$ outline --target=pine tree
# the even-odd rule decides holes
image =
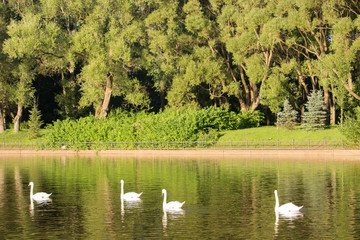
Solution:
[[[283,111],[278,113],[277,116],[277,126],[281,126],[286,128],[289,129],[293,129],[297,123],[297,119],[298,115],[297,111],[293,109],[293,108],[290,104],[289,100],[287,98],[284,102],[284,106]]]
[[[36,103],[34,103],[33,107],[30,111],[29,121],[28,123],[29,127],[30,135],[31,138],[35,138],[39,137],[39,134],[41,126],[43,123],[43,121],[41,119],[41,113],[38,109],[38,107]]]
[[[309,100],[305,105],[307,110],[308,111],[303,113],[303,122],[302,127],[307,130],[317,130],[323,128],[324,128],[327,115],[327,112],[323,110],[324,103],[324,99],[323,92],[321,91],[312,91],[309,96]]]

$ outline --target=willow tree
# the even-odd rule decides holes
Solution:
[[[151,7],[151,11],[145,20],[147,37],[148,42],[147,47],[149,53],[146,57],[147,63],[146,65],[148,74],[152,76],[154,82],[154,86],[160,97],[160,108],[164,109],[167,103],[166,100],[182,102],[177,96],[172,97],[167,95],[172,87],[174,77],[179,73],[179,68],[178,61],[183,55],[190,52],[193,38],[185,31],[184,14],[182,9],[183,1],[175,0],[167,1],[169,0],[152,0],[148,2]]]
[[[215,13],[211,12],[210,3],[190,0],[182,8],[184,19],[185,27],[183,36],[187,36],[187,42],[181,43],[184,50],[182,56],[178,58],[178,73],[174,76],[172,86],[168,96],[169,104],[173,106],[179,107],[185,104],[194,105],[198,105],[202,107],[209,105],[221,105],[227,103],[227,86],[229,83],[229,76],[226,71],[224,60],[219,50],[225,46],[219,40],[220,33],[217,28]],[[213,9],[215,10],[217,6],[215,5]]]
[[[319,78],[323,70],[319,64],[330,51],[332,26],[327,15],[328,8],[332,8],[336,5],[335,1],[325,1],[320,0],[308,1],[307,0],[297,1],[279,0],[275,10],[277,21],[282,31],[283,38],[281,38],[281,42],[284,49],[285,56],[295,62],[294,69],[299,84],[302,88],[300,89],[303,98],[299,104],[303,113],[304,109],[304,103],[311,90],[316,90],[323,89],[325,97],[325,108],[330,109],[330,112],[335,113],[335,103],[331,97],[331,87]]]
[[[13,69],[13,65],[11,61],[7,56],[7,55],[3,53],[2,48],[3,43],[8,37],[7,32],[6,34],[7,28],[7,24],[8,26],[11,16],[11,11],[10,7],[4,3],[0,3],[0,134],[6,130],[6,115],[8,110],[10,106],[10,95],[11,89],[10,84],[12,76],[11,69]]]
[[[20,129],[20,123],[22,116],[24,106],[25,107],[31,102],[33,94],[32,83],[34,76],[33,68],[34,68],[36,60],[32,61],[30,57],[26,55],[37,48],[35,47],[40,45],[39,41],[39,33],[38,29],[39,18],[32,14],[28,14],[26,18],[23,12],[21,22],[12,21],[8,28],[8,32],[9,38],[4,41],[4,52],[8,54],[13,59],[17,60],[18,64],[13,71],[14,75],[14,78],[11,82],[11,87],[13,90],[13,94],[11,95],[11,99],[17,106],[17,112],[14,118],[14,132],[18,132]]]
[[[324,82],[331,87],[333,95],[333,102],[337,102],[340,108],[340,123],[343,124],[344,112],[345,105],[350,103],[353,98],[360,100],[359,88],[360,66],[358,62],[360,51],[360,40],[359,36],[360,22],[359,18],[360,14],[360,8],[354,5],[346,4],[348,2],[339,0],[334,2],[338,3],[327,10],[327,15],[328,21],[331,22],[332,28],[330,51],[320,62],[322,71],[320,76],[323,82]],[[332,115],[332,123],[335,123],[335,112]]]
[[[177,46],[181,46],[177,60],[177,71],[173,74],[172,84],[168,94],[169,105],[180,107],[184,105],[195,105],[204,106],[210,102],[214,105],[228,104],[230,97],[235,96],[239,101],[239,109],[254,111],[259,106],[261,97],[260,90],[268,75],[268,71],[273,61],[272,50],[264,45],[259,47],[261,32],[252,32],[262,26],[260,22],[249,31],[250,35],[246,36],[238,32],[244,25],[240,19],[248,18],[247,14],[250,7],[254,7],[253,13],[265,7],[259,2],[251,3],[246,11],[241,8],[247,3],[234,3],[218,1],[199,1],[191,0],[184,3],[178,3],[177,16],[184,25],[179,40],[174,40]],[[239,47],[247,50],[249,54],[240,53]],[[242,42],[240,38],[249,40],[249,46]],[[241,54],[245,56],[241,61],[237,62]],[[169,56],[169,49],[162,54]],[[253,53],[254,47],[259,50]],[[257,21],[255,17],[253,21]]]
[[[82,93],[80,101],[81,106],[94,105],[96,117],[101,118],[107,117],[111,96],[123,96],[126,101],[134,105],[141,106],[148,106],[148,101],[145,90],[138,80],[132,75],[141,67],[143,50],[145,28],[142,20],[146,12],[146,5],[142,5],[137,1],[115,1],[97,0],[92,10],[85,18],[78,31],[74,36],[72,50],[76,57],[84,62],[79,79]]]
[[[264,87],[270,76],[275,73],[271,70],[276,64],[278,57],[277,52],[280,45],[280,30],[278,26],[278,22],[274,21],[274,10],[278,1],[240,1],[224,6],[218,21],[222,30],[222,39],[226,45],[226,49],[231,53],[232,59],[228,59],[227,65],[235,87],[232,88],[232,93],[238,98],[241,109],[253,111],[258,107],[262,98],[262,92]]]
[[[5,53],[11,58],[18,63],[14,73],[15,78],[12,83],[14,91],[12,100],[17,106],[17,113],[14,119],[14,132],[20,131],[20,121],[22,116],[23,108],[31,104],[34,91],[32,85],[36,75],[39,74],[49,75],[57,71],[64,65],[58,60],[63,58],[63,53],[66,48],[66,46],[61,28],[57,23],[43,14],[41,2],[19,1],[14,6],[17,16],[12,20],[7,29],[8,38],[4,41],[3,49]]]
[[[47,60],[42,72],[46,76],[53,75],[61,80],[58,83],[63,90],[55,95],[55,100],[59,106],[57,110],[63,119],[68,117],[74,119],[81,115],[82,111],[79,107],[80,92],[76,74],[76,70],[82,65],[82,61],[79,61],[74,54],[71,48],[71,44],[73,43],[73,39],[86,17],[93,9],[94,1],[92,0],[74,0],[70,1],[64,0],[55,0],[49,1],[45,0],[41,0],[40,10],[43,17],[48,22],[55,22],[59,28],[60,35],[58,35],[58,47],[53,50],[53,57],[51,61]]]
[[[360,99],[356,92],[356,86],[353,82],[354,73],[353,68],[354,64],[357,60],[356,48],[359,48],[351,45],[349,40],[351,39],[345,37],[336,30],[336,25],[333,37],[331,48],[332,52],[328,54],[320,61],[319,60],[319,65],[322,70],[319,75],[319,77],[323,83],[323,84],[330,85],[333,99],[332,101],[338,105],[340,109],[340,124],[343,125],[343,117],[345,105],[351,101],[351,95]],[[331,124],[335,124],[336,120],[335,109],[332,109],[330,120]]]

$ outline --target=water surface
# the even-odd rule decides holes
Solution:
[[[204,159],[153,159],[85,157],[42,157],[22,158],[0,158],[0,236],[5,239],[70,239],[172,239],[177,238],[200,239],[356,239],[360,234],[360,164],[356,161],[293,160],[229,159],[208,160]],[[297,205],[304,205],[300,215],[291,217],[275,214],[274,209],[275,202],[274,193],[275,188],[279,191],[280,204],[291,202]],[[164,187],[168,193],[168,201],[186,201],[183,212],[164,214],[162,210],[162,199],[161,191]],[[31,180],[35,183],[34,192],[52,192],[52,203],[40,204],[30,202],[28,184]],[[143,192],[140,202],[120,202],[120,182],[122,178],[125,182],[125,191]]]

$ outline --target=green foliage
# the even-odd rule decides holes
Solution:
[[[312,91],[309,96],[309,101],[305,104],[308,112],[303,113],[303,119],[304,123],[302,125],[303,128],[307,130],[317,130],[323,128],[324,128],[327,113],[323,109],[324,104],[324,99],[323,92],[321,91]]]
[[[356,143],[359,143],[360,141],[360,107],[357,107],[355,110],[354,114],[348,115],[344,122],[344,124],[342,130],[342,132],[346,137],[348,140],[352,140]]]
[[[277,126],[281,126],[286,128],[289,129],[293,129],[297,123],[298,112],[293,109],[293,108],[290,104],[288,99],[287,98],[284,102],[284,106],[283,111],[278,113],[277,116]]]
[[[36,103],[34,103],[34,104],[31,110],[30,109],[30,114],[28,123],[30,135],[30,138],[35,138],[39,137],[40,130],[41,126],[43,123],[41,119],[41,113],[38,109],[38,107]]]
[[[251,112],[242,110],[238,117],[237,124],[235,129],[240,129],[252,127],[259,127],[262,122],[264,121],[264,114],[259,111],[255,111],[251,113]]]
[[[78,120],[72,120],[68,119],[61,121],[57,121],[52,125],[47,127],[47,132],[45,137],[46,141],[52,144],[61,143],[68,143],[81,149],[88,148],[87,142],[150,142],[154,141],[165,142],[170,142],[206,140],[215,140],[219,137],[218,132],[227,130],[258,126],[262,118],[261,113],[252,114],[243,112],[239,114],[220,108],[211,107],[201,110],[189,109],[180,111],[168,110],[157,114],[142,112],[135,113],[131,112],[126,112],[118,110],[110,113],[106,119],[97,119],[93,116],[89,116]]]
[[[95,108],[95,114],[106,117],[110,107],[124,105],[128,108],[162,110],[169,108],[176,109],[212,106],[225,106],[233,109],[254,111],[261,105],[275,113],[279,112],[283,102],[288,96],[296,105],[296,109],[303,109],[305,101],[304,95],[309,93],[309,89],[326,89],[328,100],[332,109],[340,108],[340,114],[356,106],[360,91],[359,79],[360,67],[358,63],[360,46],[360,10],[352,1],[338,0],[334,1],[288,0],[225,1],[129,0],[110,1],[104,0],[82,0],[64,1],[60,0],[20,1],[11,0],[0,2],[0,84],[1,110],[7,117],[15,115],[14,103],[27,108],[32,102],[32,95],[41,88],[42,79],[52,78],[55,86],[61,86],[49,94],[57,98],[51,113],[42,113],[63,119],[69,117],[74,119],[87,114]],[[332,115],[330,119],[335,123],[336,116]]]

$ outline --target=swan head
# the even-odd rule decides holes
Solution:
[[[29,182],[28,186],[33,186],[35,184],[33,182]]]
[[[124,184],[124,180],[119,181],[122,183],[120,184]]]
[[[162,189],[162,195],[166,194],[166,190],[164,189]]]

